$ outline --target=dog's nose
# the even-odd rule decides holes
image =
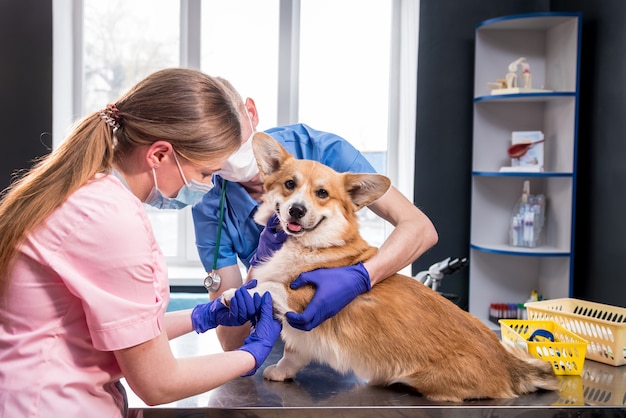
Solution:
[[[304,205],[300,204],[293,204],[289,209],[289,215],[296,219],[300,219],[305,216],[305,215],[307,211]]]

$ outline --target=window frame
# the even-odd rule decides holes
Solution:
[[[389,114],[387,156],[387,174],[393,183],[409,200],[414,201],[415,142],[418,40],[419,28],[419,1],[409,0],[391,0],[392,13],[389,94]],[[53,147],[57,147],[77,118],[82,117],[83,89],[83,32],[82,28],[83,12],[83,0],[53,0]],[[279,46],[277,123],[281,125],[296,123],[298,119],[299,87],[299,54],[300,0],[279,0]],[[200,68],[201,50],[201,0],[180,0],[180,50],[179,63],[181,67]],[[190,245],[195,249],[193,224],[190,211],[182,211],[179,220],[179,226],[185,235],[184,242],[179,243],[179,253],[184,256],[168,260],[168,270],[171,281],[180,286],[199,286],[205,273],[198,260],[190,260]],[[401,272],[410,274],[410,265]],[[386,230],[385,237],[391,232]]]

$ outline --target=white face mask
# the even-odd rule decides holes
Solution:
[[[254,134],[254,128],[249,114],[246,109],[246,114],[248,118],[252,132],[249,138],[244,142],[243,142],[238,150],[230,156],[221,169],[217,173],[223,178],[229,181],[236,182],[245,182],[249,181],[259,173],[258,166],[252,148],[252,137]]]

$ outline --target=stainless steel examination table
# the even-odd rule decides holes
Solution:
[[[543,392],[527,395],[511,400],[488,400],[472,401],[459,404],[431,402],[399,385],[386,388],[368,386],[351,375],[342,376],[325,366],[312,364],[301,370],[293,382],[270,382],[262,379],[262,368],[252,377],[239,378],[211,391],[170,404],[149,408],[127,388],[131,417],[159,418],[242,417],[359,417],[528,417],[626,417],[626,366],[616,367],[585,359],[585,365],[581,376],[561,376],[561,390],[557,392]],[[214,332],[208,332],[202,335],[189,334],[172,341],[172,348],[176,356],[191,356],[221,351]],[[274,364],[280,359],[283,347],[281,343],[277,343],[265,365]]]

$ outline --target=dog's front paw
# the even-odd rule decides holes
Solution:
[[[271,381],[284,381],[293,380],[293,375],[289,373],[285,368],[278,367],[277,364],[274,364],[269,366],[264,370],[263,375],[264,378]]]
[[[233,288],[224,291],[221,296],[222,302],[226,307],[229,307],[230,301],[234,296],[237,289]]]

